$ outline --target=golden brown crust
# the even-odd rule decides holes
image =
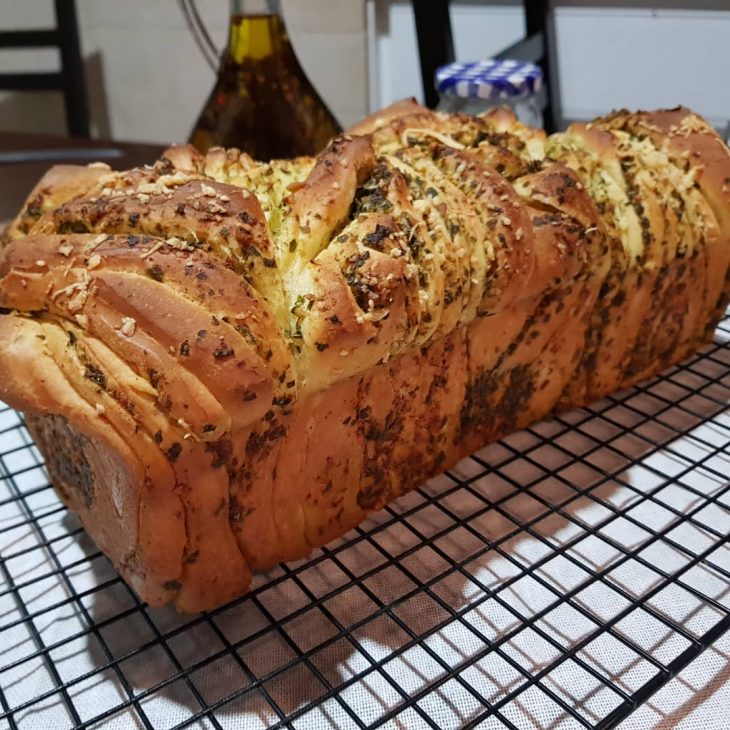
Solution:
[[[147,600],[158,603],[168,601],[172,595],[163,587],[167,582],[179,580],[184,539],[184,525],[179,499],[173,492],[175,480],[171,469],[155,450],[145,445],[145,435],[132,429],[122,435],[107,418],[100,418],[97,400],[90,404],[70,385],[60,366],[66,362],[54,360],[45,344],[45,334],[40,325],[29,318],[1,317],[0,334],[3,344],[0,354],[0,368],[5,375],[0,382],[0,397],[22,409],[29,415],[31,427],[51,415],[60,414],[71,438],[82,443],[86,463],[66,463],[62,439],[49,437],[49,460],[52,470],[61,477],[62,495],[70,506],[77,511],[101,548],[109,554],[122,574]],[[140,503],[148,485],[154,485],[154,495],[148,510],[140,510]],[[113,479],[108,478],[102,465],[117,463]],[[87,455],[91,444],[98,458]],[[94,519],[101,515],[107,519],[101,521]]]
[[[730,293],[730,281],[723,276],[723,272],[728,271],[730,216],[730,179],[727,168],[727,145],[706,122],[686,108],[680,107],[675,109],[636,113],[618,112],[601,122],[609,127],[626,131],[639,140],[650,140],[655,149],[674,167],[684,172],[689,178],[688,182],[699,190],[693,194],[693,202],[700,208],[709,207],[710,211],[699,210],[699,222],[695,220],[688,228],[702,231],[706,239],[704,253],[707,259],[707,284],[703,304],[712,313],[708,321],[715,322],[724,310],[724,303]]]
[[[173,600],[182,611],[211,608],[246,590],[252,571],[300,556],[353,528],[363,517],[484,444],[563,407],[580,404],[637,381],[692,351],[708,337],[730,297],[730,154],[710,128],[688,110],[613,115],[548,138],[501,110],[478,118],[438,114],[407,101],[375,115],[336,141],[318,158],[257,163],[237,150],[211,149],[205,157],[189,147],[172,147],[156,165],[118,174],[93,168],[57,169],[43,180],[7,236],[0,258],[0,398],[24,411],[61,496],[139,594],[155,605]]]
[[[335,230],[341,227],[346,219],[358,186],[369,176],[373,169],[375,162],[372,146],[365,138],[344,136],[337,139],[321,154],[312,170],[302,184],[296,187],[284,202],[282,239],[286,243],[280,255],[284,261],[291,262],[295,256],[310,262],[328,242]]]
[[[356,135],[365,136],[369,135],[399,118],[404,116],[421,113],[427,113],[427,109],[417,103],[413,97],[397,101],[387,107],[377,111],[367,117],[360,122],[346,130],[345,134],[352,136]]]
[[[723,166],[727,168],[727,151],[720,139],[702,120],[684,109],[647,113],[618,112],[587,125],[576,124],[550,140],[548,154],[573,166],[599,205],[612,252],[612,265],[605,283],[605,311],[595,311],[590,345],[572,392],[566,395],[566,404],[577,400],[577,383],[584,382],[584,400],[594,399],[655,372],[658,363],[668,363],[691,351],[711,333],[727,302],[729,292],[725,283],[730,252],[724,226],[716,216],[728,208],[718,196]]]
[[[14,220],[3,233],[4,238],[8,240],[25,235],[35,225],[39,218],[71,199],[96,186],[99,180],[108,174],[110,168],[103,163],[93,163],[89,166],[58,165],[51,168],[39,181],[31,192],[25,204]]]
[[[121,233],[144,234],[177,239],[213,252],[233,270],[246,276],[262,295],[277,303],[281,300],[281,285],[271,238],[263,213],[256,197],[247,190],[204,179],[192,179],[183,173],[173,175],[128,174],[126,179],[103,180],[99,186],[48,213],[35,224],[30,232],[39,234],[66,233]]]

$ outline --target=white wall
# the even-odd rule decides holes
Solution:
[[[166,143],[186,139],[214,82],[214,75],[196,46],[176,0],[76,0],[94,133],[98,136]],[[350,125],[366,114],[368,94],[365,22],[363,0],[283,0],[283,11],[295,49],[307,73],[343,125]],[[65,124],[60,94],[52,93],[0,93],[0,128],[65,133]],[[53,22],[51,0],[0,0],[0,25],[1,29],[49,27]],[[0,70],[57,70],[58,55],[52,51],[10,50],[0,52]],[[197,5],[214,41],[222,48],[227,40],[228,0],[197,0]]]
[[[670,107],[682,104],[702,113],[711,123],[724,128],[730,119],[730,7],[724,10],[632,8],[557,7],[555,13],[557,44],[556,59],[559,73],[563,115],[569,118],[590,118],[614,108],[641,108]]]
[[[682,103],[705,115],[713,124],[724,129],[730,117],[730,4],[721,0],[667,0],[652,2],[558,0],[554,5],[555,53],[563,118],[587,119],[619,107],[638,108],[673,106]],[[373,7],[371,26],[377,35],[371,93],[371,109],[409,95],[422,96],[414,23],[410,0],[367,0]],[[486,3],[453,0],[451,10],[457,58],[467,60],[488,57],[524,35],[521,2],[506,1]]]

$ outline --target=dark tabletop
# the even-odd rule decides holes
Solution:
[[[37,181],[49,167],[55,164],[87,164],[94,161],[103,161],[115,169],[123,169],[154,162],[166,146],[155,144],[125,143],[54,136],[0,131],[0,224],[14,217]]]

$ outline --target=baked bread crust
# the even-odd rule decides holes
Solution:
[[[730,299],[730,154],[706,122],[685,109],[637,113],[621,112],[551,137],[523,126],[504,109],[478,118],[433,113],[408,100],[378,113],[333,142],[319,157],[257,164],[237,150],[172,148],[153,166],[117,173],[101,168],[52,168],[2,237],[0,273],[0,398],[22,411],[62,498],[140,596],[155,606],[172,600],[184,612],[212,608],[246,591],[253,572],[303,555],[354,527],[367,515],[490,441],[563,408],[585,403],[657,372],[707,342]]]

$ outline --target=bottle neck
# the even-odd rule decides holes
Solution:
[[[240,64],[248,60],[255,61],[276,54],[288,43],[286,31],[280,11],[278,0],[231,0],[231,15],[228,48],[228,55],[235,63]]]
[[[280,0],[230,0],[230,10],[231,16],[256,15],[281,15]]]

